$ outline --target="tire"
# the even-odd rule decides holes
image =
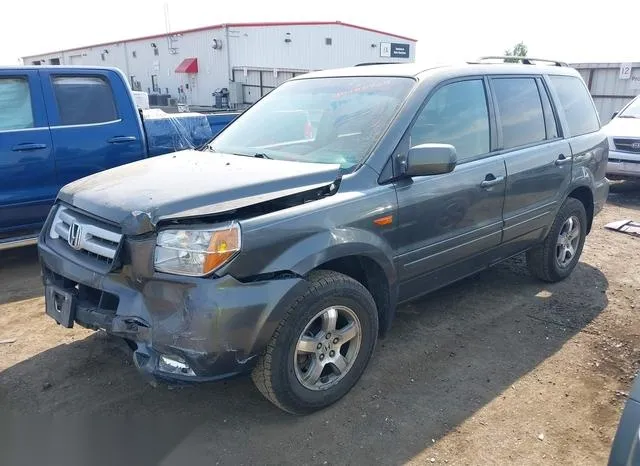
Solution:
[[[558,282],[568,277],[578,263],[585,242],[587,226],[587,218],[584,204],[575,198],[567,198],[561,207],[543,243],[529,250],[526,255],[528,268],[532,275],[546,282]],[[579,235],[575,238],[574,252],[571,256],[565,256],[566,261],[563,265],[557,255],[561,255],[567,243],[561,244],[560,234],[565,234],[565,241],[567,241],[566,232],[568,232],[568,221],[572,218],[579,222]]]
[[[348,276],[336,272],[320,270],[311,272],[307,278],[309,285],[306,291],[290,306],[252,372],[252,378],[259,391],[270,401],[283,410],[293,414],[306,414],[329,406],[347,394],[363,374],[376,344],[378,332],[378,317],[376,305],[371,295],[363,285]],[[315,368],[322,367],[318,381],[313,386]],[[329,337],[332,321],[336,322],[334,334]],[[306,340],[299,345],[304,331]],[[356,335],[357,323],[360,327],[359,336]],[[340,373],[339,364],[345,370]]]

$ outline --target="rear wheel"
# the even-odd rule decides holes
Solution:
[[[586,236],[587,224],[586,212],[584,206],[578,199],[568,198],[561,207],[551,228],[544,242],[540,245],[527,251],[527,264],[531,273],[539,279],[549,282],[555,282],[560,281],[569,276],[577,264],[583,248]]]
[[[345,275],[331,271],[314,271],[308,276],[309,288],[288,310],[253,372],[252,377],[257,387],[266,398],[285,411],[296,414],[308,413],[328,406],[341,398],[354,386],[364,371],[372,353],[377,339],[378,327],[377,308],[371,295],[360,283]]]

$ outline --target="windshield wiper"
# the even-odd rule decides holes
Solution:
[[[264,153],[256,153],[252,156],[256,158],[269,159],[273,159]]]
[[[626,118],[637,119],[638,117],[631,115],[621,115],[617,117],[620,118]]]

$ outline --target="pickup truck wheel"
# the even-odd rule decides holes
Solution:
[[[374,349],[378,332],[377,308],[371,295],[363,285],[348,276],[336,272],[320,270],[308,274],[309,288],[289,308],[260,359],[252,374],[255,385],[266,398],[280,408],[292,414],[305,414],[327,407],[341,398],[352,388],[362,375]]]
[[[583,248],[586,236],[587,222],[585,207],[578,199],[568,198],[561,207],[551,228],[544,242],[540,245],[527,252],[527,264],[532,275],[544,281],[551,282],[558,282],[569,276],[577,264]]]

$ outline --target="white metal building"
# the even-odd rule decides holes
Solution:
[[[614,112],[618,111],[632,99],[640,94],[640,63],[581,63],[570,65],[579,71],[588,87],[598,110],[600,118],[603,124],[610,120]]]
[[[309,71],[341,67],[370,62],[414,62],[416,40],[407,37],[340,22],[297,22],[293,23],[244,23],[224,24],[66,50],[31,56],[23,57],[23,64],[97,65],[118,67],[127,75],[133,89],[158,94],[169,94],[172,99],[192,105],[214,106],[213,92],[221,88],[229,89],[231,106],[252,103],[289,78]]]

